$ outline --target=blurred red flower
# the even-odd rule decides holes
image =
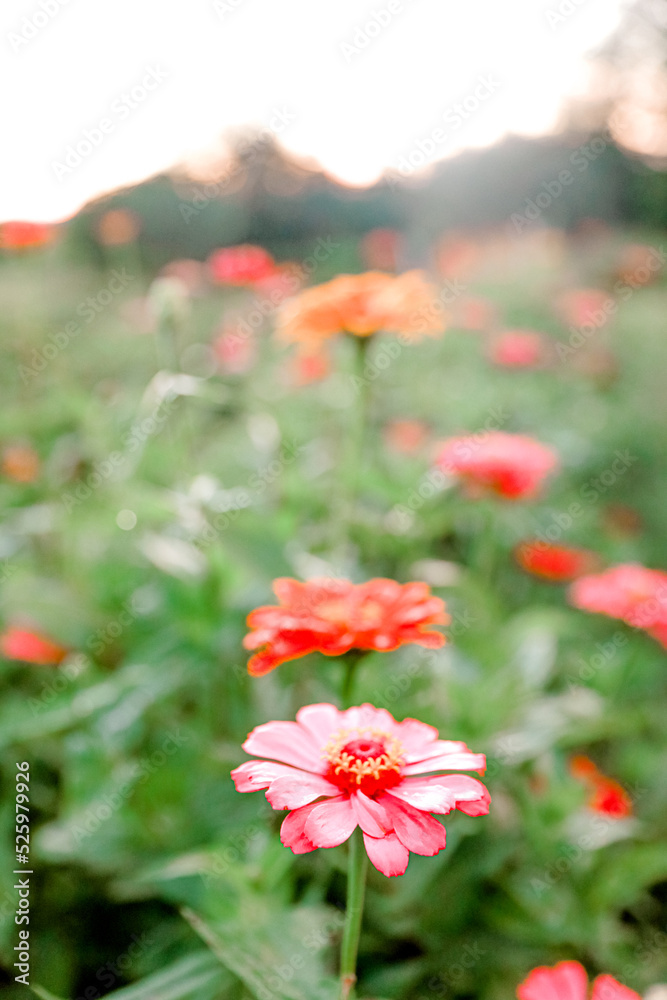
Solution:
[[[588,978],[585,970],[580,963],[573,961],[564,961],[553,967],[542,966],[534,969],[517,988],[516,994],[519,1000],[588,1000]],[[593,982],[591,1000],[641,1000],[640,996],[608,975],[600,975]]]
[[[497,336],[490,342],[488,354],[490,359],[493,363],[504,367],[527,368],[535,368],[544,363],[546,354],[546,344],[541,334],[531,331],[515,330],[517,331],[507,331]]]
[[[599,558],[594,552],[585,549],[556,545],[538,540],[526,540],[515,548],[514,555],[517,562],[524,571],[549,581],[557,583],[569,582],[578,577],[593,570],[599,564]]]
[[[527,436],[511,434],[498,431],[489,431],[482,434],[452,438],[445,441],[437,458],[437,464],[445,473],[457,476],[463,481],[469,495],[476,497],[489,493],[511,500],[534,499],[538,494],[546,476],[558,467],[560,459],[552,449]]]
[[[299,354],[292,359],[293,363],[291,367],[294,381],[298,386],[304,386],[325,379],[331,372],[331,364],[326,354],[317,352],[310,354]]]
[[[431,595],[429,585],[418,582],[400,584],[394,580],[378,578],[356,585],[345,579],[316,578],[303,583],[290,578],[279,578],[272,584],[280,605],[261,606],[249,614],[247,622],[252,631],[243,639],[245,649],[259,649],[248,662],[248,672],[255,677],[266,674],[282,663],[317,651],[330,656],[339,656],[353,648],[366,650],[391,651],[404,644],[414,643],[431,648],[440,648],[445,642],[444,635],[426,626],[447,624],[449,620],[443,600]]]
[[[570,762],[570,773],[578,780],[587,786],[589,793],[588,805],[590,809],[598,813],[617,819],[626,818],[632,815],[633,811],[632,800],[623,787],[616,781],[600,772],[594,762],[584,755],[575,755]]]
[[[40,223],[16,221],[6,222],[0,226],[0,248],[12,250],[21,250],[35,248],[49,244],[55,238],[55,226]]]
[[[5,658],[23,661],[39,665],[57,665],[67,656],[68,650],[42,635],[31,631],[15,627],[9,627],[0,636],[0,651]]]
[[[623,620],[633,627],[645,630],[667,648],[667,573],[659,570],[652,570],[638,564],[621,564],[599,574],[583,576],[572,584],[569,591],[569,601],[576,607],[586,611],[599,613]]]
[[[23,483],[30,483],[35,481],[40,471],[40,460],[36,452],[30,447],[23,445],[9,445],[2,451],[1,470],[3,475],[16,482]]]
[[[219,249],[213,252],[208,259],[208,266],[212,279],[217,283],[225,285],[251,286],[275,274],[277,266],[271,254],[261,247],[248,244]]]

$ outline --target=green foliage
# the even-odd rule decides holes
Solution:
[[[318,576],[335,566],[357,582],[379,575],[407,581],[429,571],[452,616],[449,645],[434,654],[414,645],[363,659],[354,698],[386,707],[399,718],[415,716],[488,756],[489,817],[447,816],[448,848],[434,859],[412,856],[406,875],[390,880],[371,870],[360,952],[360,995],[405,1000],[508,1000],[533,966],[576,957],[593,973],[609,972],[639,991],[667,977],[664,931],[667,737],[664,724],[665,651],[651,638],[612,619],[586,615],[568,606],[563,589],[523,575],[511,558],[515,543],[536,533],[596,550],[607,563],[635,561],[667,569],[664,315],[667,291],[662,279],[619,300],[614,318],[565,359],[539,371],[501,370],[487,363],[481,335],[457,328],[409,347],[379,337],[366,356],[370,408],[354,476],[359,487],[346,538],[338,516],[345,509],[346,443],[356,402],[351,343],[331,343],[333,373],[319,384],[296,385],[289,353],[271,337],[271,315],[256,335],[257,362],[243,375],[220,371],[205,353],[225,315],[250,316],[251,293],[214,289],[190,298],[166,345],[141,324],[149,275],[128,247],[101,265],[70,266],[83,239],[0,267],[7,326],[0,369],[4,414],[2,445],[28,442],[39,454],[42,471],[32,484],[1,477],[0,590],[4,624],[27,622],[73,650],[59,669],[1,661],[0,760],[1,771],[0,946],[8,1000],[26,995],[11,970],[16,939],[13,835],[15,762],[29,761],[31,774],[31,984],[40,1000],[253,1000],[333,1000],[345,896],[346,846],[295,857],[278,840],[280,820],[261,794],[238,795],[229,778],[249,729],[266,720],[291,718],[303,703],[338,699],[343,667],[334,659],[311,654],[257,681],[248,677],[242,640],[248,611],[271,600],[271,581],[279,575]],[[505,243],[501,262],[490,251],[465,290],[494,302],[505,326],[530,326],[567,345],[570,334],[552,305],[555,293],[572,284],[614,286],[610,270],[626,239],[611,235],[605,244],[554,252]],[[556,447],[564,465],[543,498],[532,504],[472,503],[453,489],[425,491],[433,443],[449,435],[492,427],[529,434]],[[621,822],[591,814],[567,764],[571,753],[586,753],[630,791],[636,816]],[[397,418],[425,421],[432,443],[406,455],[391,448],[384,429]],[[88,323],[81,319],[80,304],[107,287],[110,268],[127,267],[133,281]],[[311,280],[321,281],[358,252],[348,240]],[[54,353],[48,346],[77,314],[82,329]],[[631,457],[622,473],[608,473],[618,451]]]

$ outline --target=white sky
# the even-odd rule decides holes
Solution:
[[[0,9],[0,124],[3,146],[0,162],[0,219],[57,220],[72,213],[93,196],[143,178],[213,147],[227,128],[250,124],[269,128],[277,110],[288,120],[277,137],[289,151],[317,160],[327,171],[352,184],[370,183],[442,128],[428,159],[441,158],[468,146],[485,146],[510,131],[533,135],[553,128],[564,96],[583,90],[587,77],[584,55],[599,45],[618,24],[622,0],[283,0],[45,0],[3,0]],[[110,122],[98,145],[74,167],[56,170],[70,144],[76,145],[105,118]],[[130,108],[123,99],[152,69],[166,76]],[[483,79],[491,79],[495,93],[481,101],[470,97]],[[447,111],[468,97],[468,106],[478,105],[466,120]]]

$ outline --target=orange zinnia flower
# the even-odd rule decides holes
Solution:
[[[0,636],[0,652],[6,659],[20,660],[38,665],[57,665],[67,656],[68,650],[40,634],[25,629],[10,627]]]
[[[380,331],[399,333],[416,337],[423,334],[435,335],[443,331],[442,309],[435,290],[418,270],[394,276],[380,272],[368,272],[357,275],[341,275],[326,283],[307,289],[284,304],[278,312],[277,333],[285,341],[300,344],[308,352],[312,352],[314,344],[341,333],[346,333],[361,337],[368,337]]]
[[[431,594],[426,583],[409,583],[402,585],[393,580],[379,578],[357,585],[345,580],[316,578],[304,583],[288,578],[274,580],[273,590],[281,603],[255,609],[248,617],[247,623],[253,630],[243,639],[245,649],[260,649],[249,659],[248,672],[256,677],[266,674],[282,663],[317,651],[330,656],[339,656],[353,648],[366,650],[391,651],[404,644],[415,643],[431,648],[439,648],[445,643],[445,636],[427,626],[448,624],[444,602]]]
[[[35,248],[51,243],[55,233],[55,227],[47,224],[17,221],[5,222],[0,227],[0,247],[12,250],[21,250]]]
[[[16,482],[23,483],[31,483],[38,477],[40,469],[40,463],[38,455],[32,448],[22,445],[10,445],[3,450],[1,464],[2,474]]]
[[[617,819],[626,818],[632,815],[633,811],[632,802],[624,788],[616,781],[600,772],[594,762],[584,755],[577,755],[570,760],[570,773],[578,780],[587,786],[589,792],[588,805],[590,809],[598,813]]]
[[[595,553],[585,549],[556,545],[536,540],[521,542],[516,548],[514,554],[516,561],[524,571],[546,580],[557,583],[569,582],[584,574],[589,572],[597,566],[599,560]]]
[[[141,231],[141,219],[134,211],[124,208],[110,209],[100,217],[96,225],[96,232],[99,242],[106,246],[113,246],[126,244],[135,240]]]

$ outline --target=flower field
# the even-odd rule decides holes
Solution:
[[[0,440],[0,747],[3,785],[0,866],[0,982],[8,999],[119,1000],[573,1000],[635,1000],[667,982],[667,782],[667,521],[666,283],[660,234],[596,228],[444,236],[418,260],[396,251],[397,235],[379,229],[361,242],[338,235],[288,247],[220,247],[204,261],[168,259],[141,247],[141,220],[118,208],[99,219],[92,255],[76,226],[5,225],[0,232],[0,280],[5,326],[0,374],[4,418]],[[28,939],[31,985],[15,982]],[[31,891],[17,895],[23,869]]]

